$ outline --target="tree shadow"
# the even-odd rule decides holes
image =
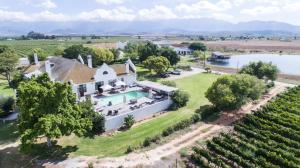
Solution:
[[[17,128],[17,124],[14,122],[6,121],[5,123],[1,121],[0,122],[0,145],[7,143],[16,141],[19,137],[18,129]]]
[[[211,105],[202,105],[204,106],[200,106],[195,112],[199,114],[200,114],[201,118],[202,121],[206,123],[210,123],[216,121],[220,116],[220,110],[218,110],[215,106]]]
[[[32,156],[26,155],[23,154],[19,152],[19,147],[7,147],[7,148],[0,150],[0,167],[6,168],[7,167],[17,168],[18,167],[40,167],[35,164],[35,160]]]
[[[66,146],[64,147],[57,144],[57,141],[53,141],[55,142],[52,142],[52,146],[50,147],[47,146],[47,143],[32,144],[29,149],[25,153],[40,160],[49,160],[47,161],[54,160],[64,160],[68,158],[70,153],[74,152],[78,150],[78,148],[75,144],[75,146]]]

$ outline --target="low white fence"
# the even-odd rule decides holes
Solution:
[[[120,128],[123,124],[124,122],[124,118],[128,116],[129,115],[133,115],[135,119],[135,121],[139,121],[151,116],[156,113],[163,111],[169,108],[172,103],[172,100],[168,99],[163,101],[143,107],[139,109],[133,110],[119,115],[109,118],[106,119],[105,126],[105,130],[108,131]]]

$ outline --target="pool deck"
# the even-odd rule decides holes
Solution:
[[[95,95],[95,94],[91,96],[92,103],[95,104],[94,107],[95,111],[100,113],[104,115],[107,118],[113,117],[120,114],[125,113],[132,110],[134,108],[140,108],[147,105],[152,102],[155,100],[147,97],[144,97],[138,98],[136,103],[132,104],[127,99],[127,102],[126,103],[122,103],[124,102],[114,105],[110,106],[106,105],[103,106],[103,105],[99,103],[101,98],[107,97],[108,96],[112,96],[118,94],[125,93],[133,91],[140,91],[143,89],[140,87],[133,87],[131,88],[127,88],[124,90],[118,90],[118,93],[110,94],[112,93],[106,92],[104,93],[100,96]],[[113,113],[110,115],[108,115],[109,110],[110,111]],[[116,110],[119,112],[115,113],[115,111]]]

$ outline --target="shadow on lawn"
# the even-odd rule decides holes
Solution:
[[[210,123],[216,121],[220,116],[220,111],[215,107],[212,105],[202,105],[204,106],[200,106],[195,112],[199,114],[200,114],[202,121],[206,123]]]
[[[78,150],[78,147],[76,146],[67,146],[63,147],[59,145],[57,145],[57,141],[54,141],[51,147],[48,147],[46,143],[35,144],[31,145],[25,153],[31,156],[40,160],[65,160],[67,157],[68,159],[69,154]]]

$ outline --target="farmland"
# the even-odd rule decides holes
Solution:
[[[300,150],[299,152],[300,144],[300,126],[300,87],[298,86],[279,96],[278,96],[276,100],[269,103],[264,107],[258,110],[252,114],[247,116],[241,121],[234,126],[234,130],[230,133],[223,133],[219,136],[208,141],[206,145],[194,147],[194,152],[191,157],[195,164],[202,167],[282,167],[298,168],[300,164]]]

